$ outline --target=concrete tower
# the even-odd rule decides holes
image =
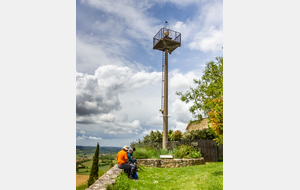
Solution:
[[[154,49],[162,51],[163,55],[162,64],[162,96],[161,107],[161,111],[163,115],[163,142],[162,146],[164,150],[167,148],[166,144],[168,140],[168,53],[171,54],[176,48],[181,46],[181,34],[178,32],[171,30],[168,26],[167,20],[166,23],[165,27],[161,28],[158,32],[153,38],[153,49]]]

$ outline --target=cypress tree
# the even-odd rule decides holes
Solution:
[[[95,153],[93,157],[93,162],[89,178],[88,183],[88,187],[92,185],[98,178],[98,174],[99,166],[98,168],[99,154],[99,143],[97,143],[97,147]]]

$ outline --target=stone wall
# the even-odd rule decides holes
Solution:
[[[205,164],[203,156],[202,158],[194,159],[137,159],[138,164],[142,166],[150,167],[167,168],[185,167],[188,166],[200,165]]]
[[[93,185],[92,185],[88,188],[85,190],[106,190],[106,186],[111,184],[115,184],[115,181],[117,177],[121,174],[122,171],[123,170],[118,168],[117,164],[113,167],[97,180],[95,181]]]

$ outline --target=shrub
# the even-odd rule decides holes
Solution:
[[[135,158],[141,158],[145,159],[150,158],[155,158],[156,156],[156,150],[152,148],[137,148],[136,151],[133,152],[134,159]]]
[[[174,132],[174,141],[179,141],[182,136],[182,132],[178,130]]]
[[[181,145],[173,149],[172,154],[174,158],[181,158],[179,159],[186,158],[200,158],[202,156],[199,150],[197,150],[194,146],[185,144]]]
[[[169,130],[168,133],[168,141],[175,141],[190,142],[199,139],[213,139],[217,138],[217,136],[213,128],[209,127],[208,129],[198,130],[187,131],[184,133],[178,130],[174,132],[173,130]],[[143,140],[138,139],[137,142],[133,142],[129,145],[132,147],[141,148],[151,149],[155,149],[158,150],[162,148],[162,135],[163,134],[158,131],[155,132],[151,131],[150,135],[143,136]]]
[[[157,149],[152,149],[140,148],[135,151],[134,150],[133,156],[138,159],[160,159],[160,155],[173,155],[173,158],[180,158],[178,159],[187,158],[199,158],[202,156],[199,150],[195,147],[196,145],[190,144],[192,145],[184,144],[177,147],[172,150],[163,149],[155,150]]]
[[[199,139],[214,139],[216,136],[216,134],[215,134],[213,129],[210,126],[208,129],[196,130],[189,131],[185,132],[181,138],[181,141],[193,141]]]
[[[114,167],[115,164],[114,164],[112,160],[109,165],[109,169],[112,169],[110,168]]]
[[[98,178],[105,174],[106,173],[102,170],[99,170],[98,173]]]

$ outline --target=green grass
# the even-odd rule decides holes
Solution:
[[[193,190],[197,189],[202,190],[219,190],[223,189],[223,162],[216,163],[210,163],[203,165],[194,166],[177,168],[145,168],[145,171],[138,172],[139,180],[130,180],[124,173],[118,177],[115,185],[108,187],[108,189],[119,190],[180,190],[184,189]]]
[[[87,169],[83,168],[78,170],[80,171],[76,174],[83,175],[90,175],[90,171],[92,166],[91,165],[87,167],[89,168]],[[101,170],[105,172],[107,172],[109,168],[109,165],[107,165],[99,167],[99,170]],[[85,171],[88,170],[88,172]]]
[[[160,159],[160,155],[173,155],[173,158],[180,158],[178,159],[187,158],[199,158],[202,156],[200,152],[194,148],[188,145],[182,145],[178,147],[173,149],[174,150],[159,149],[159,150],[148,148],[137,148],[133,153],[134,158],[139,159]]]
[[[88,188],[87,182],[81,185],[76,187],[76,190],[84,190]]]

